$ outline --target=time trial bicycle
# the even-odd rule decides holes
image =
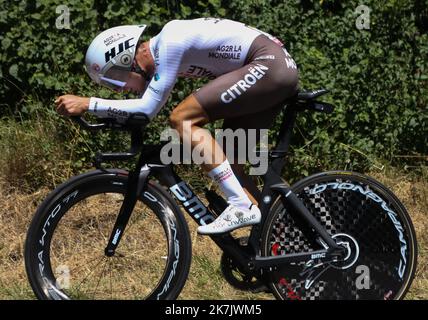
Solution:
[[[203,203],[188,184],[177,175],[172,164],[165,165],[160,160],[161,145],[145,145],[141,135],[149,120],[143,113],[132,116],[124,125],[105,118],[95,125],[81,118],[74,119],[84,128],[90,130],[106,129],[128,131],[131,135],[131,149],[124,153],[98,153],[95,160],[96,169],[72,178],[52,191],[36,211],[29,228],[25,246],[25,264],[30,284],[37,298],[42,299],[174,299],[178,297],[187,279],[191,262],[191,239],[188,226],[179,205],[200,225],[211,222],[227,205],[224,199],[211,190],[204,192],[209,205]],[[275,148],[269,152],[269,167],[264,175],[259,206],[262,213],[262,222],[252,227],[248,237],[240,238],[228,233],[210,237],[222,249],[221,269],[227,281],[239,290],[269,291],[278,299],[310,300],[325,299],[402,299],[411,285],[416,270],[417,246],[414,228],[405,207],[391,191],[374,179],[358,173],[346,171],[332,171],[315,174],[289,186],[281,176],[297,114],[304,110],[332,113],[334,106],[315,100],[328,90],[302,92],[285,102],[282,124]],[[138,158],[132,170],[104,169],[101,163]]]

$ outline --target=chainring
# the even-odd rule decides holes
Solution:
[[[223,253],[221,257],[220,268],[221,266],[221,271],[225,279],[230,285],[236,289],[244,291],[249,291],[255,293],[266,292],[270,293],[270,290],[263,280],[259,279],[256,275],[252,274],[248,274],[239,267],[237,263],[227,254]],[[245,243],[249,240],[246,238],[240,238],[240,243]]]

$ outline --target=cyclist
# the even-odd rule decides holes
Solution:
[[[245,226],[260,223],[261,215],[257,202],[258,190],[254,182],[244,172],[244,165],[235,162],[231,165],[217,142],[203,126],[218,119],[224,119],[223,129],[256,129],[269,128],[280,110],[282,100],[297,94],[298,74],[296,64],[278,39],[262,31],[231,20],[212,18],[200,18],[192,20],[174,20],[167,23],[158,35],[144,42],[140,39],[147,26],[121,26],[109,29],[99,34],[88,47],[85,60],[86,69],[91,79],[97,83],[117,91],[132,91],[141,94],[140,99],[112,100],[65,95],[56,99],[57,111],[64,116],[80,115],[87,111],[101,117],[112,117],[124,122],[132,113],[143,112],[152,119],[165,103],[178,77],[204,77],[212,80],[185,99],[174,108],[170,116],[170,125],[179,132],[180,138],[191,136],[197,131],[200,139],[188,141],[193,149],[202,142],[204,151],[202,168],[218,185],[227,198],[228,206],[216,220],[197,229],[200,234],[214,234],[226,232]]]

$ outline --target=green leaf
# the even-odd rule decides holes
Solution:
[[[221,6],[221,0],[208,0],[208,1],[213,7],[217,9],[217,8]]]
[[[181,11],[183,15],[183,17],[186,17],[190,15],[191,13],[192,12],[190,7],[186,6],[181,3],[180,4]]]
[[[217,11],[219,16],[223,17],[226,16],[226,9],[224,8],[219,8]]]
[[[31,14],[31,17],[36,20],[40,20],[42,17],[43,16],[39,13],[35,13]]]
[[[10,46],[12,44],[12,40],[9,38],[4,38],[1,43],[2,43],[2,48],[3,50],[7,50]]]
[[[13,77],[19,80],[21,80],[18,75],[18,65],[16,64],[14,64],[10,66],[9,70],[9,74]]]

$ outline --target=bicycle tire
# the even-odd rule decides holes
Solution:
[[[149,180],[139,199],[115,255],[109,258],[104,255],[104,248],[107,243],[126,190],[128,172],[120,170],[95,170],[73,178],[56,188],[37,209],[28,231],[25,246],[25,265],[28,278],[35,295],[39,299],[155,299],[173,299],[177,298],[187,279],[191,262],[191,243],[187,223],[179,208],[169,194],[155,182]],[[91,276],[100,273],[99,279],[93,281]],[[105,262],[93,263],[100,257]],[[67,269],[64,275],[64,270],[57,270],[64,265]],[[111,293],[108,292],[109,276]],[[113,285],[117,286],[113,294]],[[148,281],[154,288],[149,288]],[[62,265],[60,259],[67,263]]]
[[[332,171],[312,175],[298,182],[291,187],[308,209],[326,229],[329,234],[349,246],[348,263],[333,263],[317,278],[311,274],[308,282],[308,273],[303,274],[304,263],[292,265],[270,273],[270,287],[276,298],[285,300],[358,299],[403,299],[410,286],[415,274],[417,262],[417,245],[415,232],[410,218],[404,206],[390,190],[374,179],[354,172],[340,171]],[[272,206],[262,232],[262,256],[268,256],[302,252],[314,251],[314,242],[304,235],[279,197]],[[362,279],[363,272],[366,278]]]

